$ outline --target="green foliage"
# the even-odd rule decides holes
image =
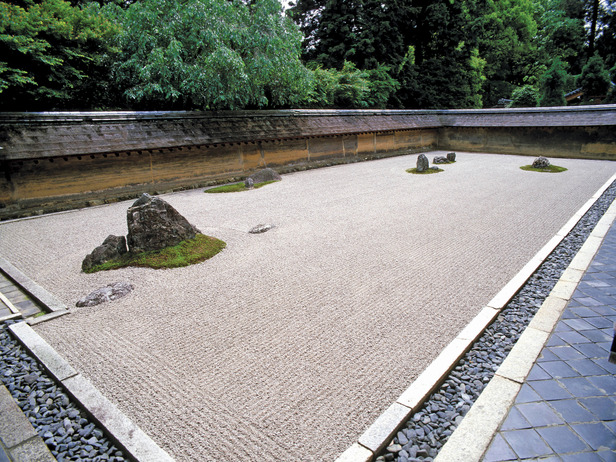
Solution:
[[[324,108],[330,107],[345,108],[365,108],[374,107],[381,108],[385,107],[390,97],[399,87],[399,83],[389,75],[389,68],[385,66],[380,66],[376,69],[365,71],[357,69],[356,65],[350,62],[345,62],[341,70],[331,69],[324,69],[319,65],[313,71],[313,85],[309,100],[305,104],[309,107]]]
[[[539,101],[539,105],[544,107],[549,106],[566,106],[566,101],[565,97],[567,76],[560,59],[556,58],[553,62],[551,67],[544,75],[541,80],[541,85]]]
[[[25,0],[18,5],[13,2],[0,2],[0,103],[4,110],[71,109],[89,108],[96,104],[107,91],[104,61],[107,56],[115,51],[109,45],[118,29],[100,14],[100,8],[95,4],[89,4],[83,7],[75,7],[63,0]]]
[[[544,168],[540,168],[534,167],[531,165],[528,165],[520,167],[520,169],[527,171],[541,172],[548,173],[558,173],[562,172],[567,171],[567,168],[562,167],[554,165],[550,165],[549,167]]]
[[[538,93],[536,89],[530,85],[525,85],[521,87],[514,90],[511,97],[512,101],[508,107],[536,107],[538,103]]]
[[[246,188],[244,181],[240,183],[237,183],[228,185],[224,185],[204,190],[205,193],[221,193],[238,192],[250,190]],[[259,183],[253,185],[253,189],[257,189],[269,184],[273,183],[280,180],[274,180],[270,181]]]
[[[299,59],[301,35],[291,20],[283,15],[280,3],[276,0],[256,0],[248,3],[224,0],[140,0],[124,10],[114,6],[107,8],[110,16],[123,25],[117,46],[123,51],[114,65],[114,79],[129,105],[134,107],[152,109],[186,108],[219,109],[255,108],[296,106],[306,98],[310,89],[310,75]]]
[[[427,169],[422,171],[417,171],[417,168],[411,168],[406,170],[407,173],[410,173],[420,175],[425,175],[437,173],[444,171],[444,170],[437,167],[431,167]]]
[[[581,75],[577,82],[579,86],[584,89],[584,99],[589,101],[597,97],[604,97],[608,92],[610,88],[610,77],[609,73],[606,69],[602,59],[597,53],[594,56],[590,58],[584,67]]]
[[[147,267],[155,269],[162,269],[182,267],[202,262],[214,256],[226,247],[226,243],[218,239],[201,234],[197,234],[196,237],[190,240],[183,241],[177,245],[156,251],[145,252],[138,254],[125,254],[119,259],[110,261],[96,266],[85,272],[90,273],[127,267]]]

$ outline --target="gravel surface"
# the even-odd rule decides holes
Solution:
[[[47,445],[58,462],[67,461],[99,461],[120,462],[126,460],[122,451],[116,448],[105,435],[70,399],[63,389],[50,378],[36,360],[29,355],[9,333],[7,326],[14,322],[8,321],[0,325],[0,378],[35,429]]]
[[[610,186],[530,278],[517,295],[509,302],[495,321],[491,324],[445,380],[438,391],[431,395],[418,412],[411,416],[405,427],[396,436],[389,447],[377,458],[377,462],[394,460],[401,462],[432,461],[473,404],[530,322],[561,276],[616,196],[616,182]]]
[[[459,153],[455,162],[433,176],[410,175],[405,170],[416,165],[416,154],[284,175],[282,181],[249,192],[211,195],[197,190],[163,196],[186,218],[205,233],[227,242],[227,248],[211,260],[190,267],[159,271],[136,267],[88,275],[80,272],[81,260],[110,234],[125,235],[127,202],[0,225],[0,254],[71,307],[89,292],[119,281],[130,282],[136,289],[123,299],[89,308],[72,308],[70,315],[35,326],[35,330],[111,401],[178,461],[209,460],[332,460],[350,446],[490,300],[508,282],[616,170],[613,162],[561,159],[556,162],[570,170],[556,175],[522,171],[519,167],[529,163],[529,157]],[[248,231],[262,222],[276,226],[265,233],[251,235]]]

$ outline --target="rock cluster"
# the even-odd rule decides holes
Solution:
[[[274,170],[270,168],[266,168],[256,172],[249,176],[247,180],[250,179],[254,182],[252,183],[255,184],[272,181],[279,181],[283,178]]]
[[[392,461],[403,462],[432,461],[446,441],[456,428],[528,325],[596,224],[616,197],[616,182],[611,185],[531,277],[524,286],[502,311],[495,321],[491,324],[436,391],[408,421],[405,426],[394,438],[391,444],[376,458],[377,462]]]
[[[96,247],[92,252],[86,256],[82,263],[82,270],[87,271],[94,267],[103,263],[120,257],[128,251],[127,248],[126,238],[122,236],[109,235],[100,246]]]
[[[416,171],[419,173],[428,170],[429,166],[429,162],[428,159],[425,154],[420,154],[417,159]]]
[[[82,263],[82,270],[87,271],[95,266],[117,258],[129,251],[133,254],[154,250],[158,250],[178,244],[182,241],[194,238],[199,230],[188,222],[177,210],[164,200],[144,193],[138,200],[134,202],[127,212],[128,237],[110,235],[105,240],[102,245],[95,248],[93,252],[85,257]]]
[[[537,168],[547,168],[551,165],[549,161],[546,157],[541,156],[541,157],[536,158],[533,162],[532,167]]]
[[[188,222],[175,208],[165,201],[157,197],[153,197],[145,193],[127,210],[128,237],[127,242],[129,251],[134,254],[161,249],[179,244],[181,241],[194,238],[199,230]]]
[[[96,290],[79,300],[76,304],[77,307],[88,307],[97,305],[108,301],[112,301],[125,296],[134,289],[133,285],[127,282],[118,282],[113,284],[110,284],[100,289]]]
[[[0,379],[9,391],[30,422],[49,448],[53,456],[58,460],[88,461],[97,460],[113,462],[122,462],[128,459],[94,423],[90,421],[87,415],[76,406],[62,388],[49,378],[43,368],[10,336],[6,327],[7,323],[0,325]]]

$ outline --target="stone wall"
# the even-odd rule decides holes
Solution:
[[[144,192],[154,193],[202,186],[241,179],[260,167],[273,167],[282,172],[395,155],[428,151],[436,149],[565,157],[616,159],[616,105],[583,108],[426,111],[275,111],[212,113],[172,112],[56,113],[0,113],[0,220],[133,198]]]

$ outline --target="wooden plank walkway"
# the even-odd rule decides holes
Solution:
[[[0,270],[0,321],[11,319],[34,317],[40,313],[47,312],[30,296]]]

